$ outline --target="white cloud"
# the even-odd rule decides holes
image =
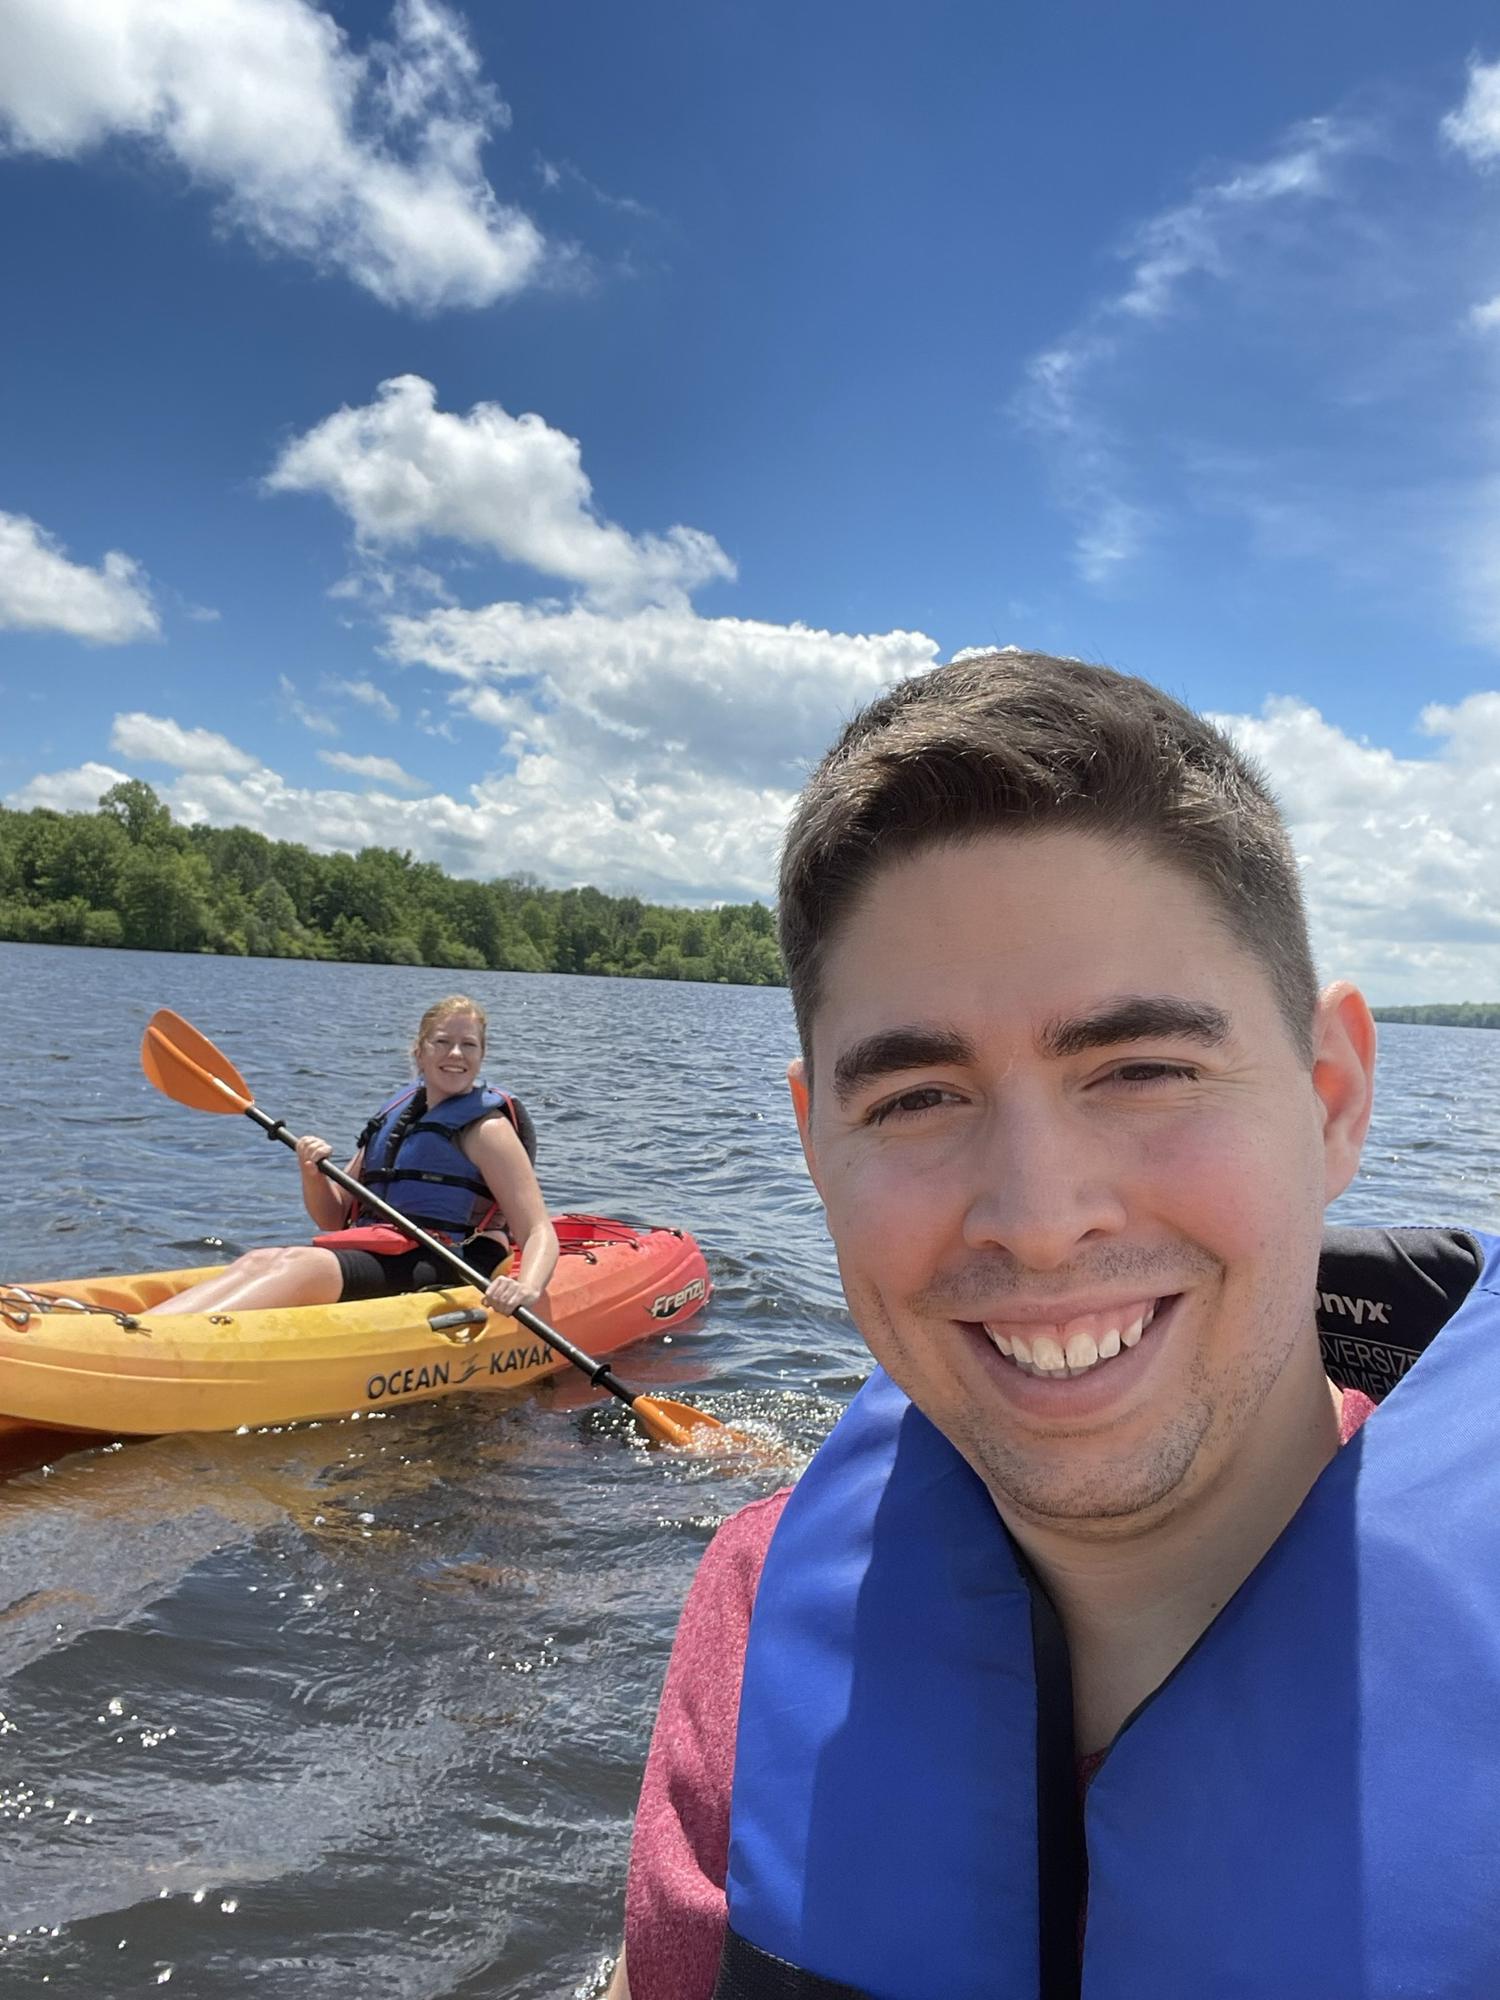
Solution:
[[[1353,133],[1328,118],[1318,118],[1295,127],[1272,156],[1260,165],[1239,168],[1197,190],[1189,200],[1161,212],[1138,227],[1125,252],[1131,266],[1128,282],[1108,309],[1148,320],[1170,311],[1182,282],[1196,274],[1223,275],[1229,237],[1241,213],[1292,197],[1327,196],[1333,192],[1328,169],[1331,161],[1351,146]]]
[[[602,206],[641,220],[661,220],[649,205],[633,197],[613,194],[600,187],[570,160],[555,162],[538,155],[534,161],[534,168],[547,192],[554,192],[565,183],[580,189]]]
[[[1081,527],[1076,539],[1074,553],[1077,570],[1086,584],[1105,585],[1119,570],[1139,556],[1154,529],[1151,511],[1101,485],[1091,493],[1090,519]],[[1099,454],[1089,453],[1090,463],[1100,464]],[[1079,468],[1079,460],[1074,463],[1075,475]]]
[[[501,830],[510,868],[525,867],[548,881],[583,881],[679,900],[767,895],[785,819],[810,763],[822,754],[844,717],[892,682],[936,663],[937,643],[919,632],[852,635],[747,620],[702,618],[686,607],[647,607],[629,616],[609,616],[586,606],[554,607],[507,604],[388,620],[389,649],[405,664],[424,664],[454,679],[453,707],[496,732],[501,769],[473,790],[476,801]]]
[[[1472,634],[1492,647],[1500,644],[1500,478],[1493,472],[1470,483],[1451,510],[1446,538],[1458,600],[1468,608]],[[1440,121],[1442,138],[1482,173],[1489,173],[1500,160],[1500,62],[1487,64],[1471,57],[1463,102]],[[1500,294],[1470,305],[1464,321],[1471,332],[1487,338],[1500,329]],[[1493,435],[1493,424],[1487,417],[1482,427],[1476,421],[1475,432]]]
[[[496,771],[471,788],[469,808],[435,802],[433,824],[467,870],[530,868],[549,881],[585,881],[683,898],[762,893],[769,884],[780,826],[807,761],[819,755],[841,717],[892,681],[936,660],[936,642],[919,633],[848,635],[741,619],[700,617],[687,593],[734,568],[712,536],[679,526],[664,536],[637,536],[598,515],[577,442],[533,415],[517,418],[491,403],[462,416],[439,412],[432,384],[410,375],[384,383],[369,407],[342,410],[287,446],[267,482],[272,491],[326,491],[351,517],[393,659],[431,667],[455,683],[446,719],[420,708],[416,729],[470,747],[475,719],[488,726]],[[403,610],[390,567],[369,552],[434,535],[465,541],[575,587],[574,600]],[[342,683],[372,707],[373,684]],[[497,854],[483,865],[473,855],[493,844]]]
[[[385,721],[394,722],[399,719],[399,709],[384,690],[368,679],[350,680],[335,680],[325,683],[331,692],[341,693],[353,700],[371,709]]]
[[[307,0],[47,0],[10,0],[0,14],[0,138],[13,150],[73,159],[113,138],[138,141],[220,196],[225,219],[263,245],[345,275],[387,304],[424,310],[491,304],[536,280],[544,261],[544,241],[529,217],[498,199],[481,166],[481,151],[492,131],[509,123],[508,109],[484,78],[460,17],[436,0],[396,0],[390,40],[357,52],[332,15]]]
[[[86,812],[95,809],[100,797],[114,786],[127,780],[129,773],[91,760],[74,769],[37,775],[7,796],[5,803],[16,810],[43,808],[61,812]]]
[[[936,663],[937,642],[918,632],[853,635],[732,618],[705,619],[686,607],[647,607],[630,616],[610,616],[583,606],[565,608],[499,603],[473,611],[446,609],[388,621],[389,650],[404,664],[424,663],[459,680],[459,703],[507,734],[523,752],[571,760],[575,744],[587,742],[591,763],[656,773],[669,785],[691,771],[777,788],[797,787],[807,763],[821,755],[841,719],[890,683]]]
[[[112,550],[97,570],[72,561],[55,538],[26,516],[0,512],[0,629],[54,631],[95,643],[117,644],[156,636],[161,628],[144,573],[134,559]]]
[[[1472,58],[1469,65],[1467,91],[1460,107],[1443,118],[1440,128],[1443,138],[1482,172],[1492,169],[1500,158],[1500,61],[1489,65]],[[1484,334],[1500,328],[1500,295],[1471,306],[1467,319],[1470,327]]]
[[[320,760],[337,770],[381,784],[393,785],[404,790],[425,791],[429,789],[425,781],[408,774],[395,760],[377,755],[358,755],[350,753],[321,750],[317,753]]]
[[[351,604],[368,613],[378,615],[414,604],[452,603],[457,601],[444,576],[429,565],[413,562],[392,563],[384,553],[377,554],[369,540],[356,542],[354,568],[328,588],[326,595],[332,600]]]
[[[1304,701],[1283,697],[1268,700],[1259,716],[1216,716],[1267,770],[1286,814],[1302,869],[1315,945],[1324,977],[1350,976],[1369,984],[1376,998],[1394,1001],[1500,997],[1500,909],[1491,887],[1500,874],[1500,800],[1492,776],[1500,760],[1500,693],[1482,691],[1451,707],[1428,707],[1419,722],[1436,747],[1432,756],[1410,757],[1347,735]]]
[[[1346,123],[1320,117],[1293,128],[1266,160],[1207,179],[1187,200],[1164,209],[1131,231],[1120,254],[1127,270],[1123,283],[1094,304],[1074,327],[1029,362],[1024,388],[1013,404],[1016,416],[1047,446],[1061,501],[1080,523],[1073,556],[1084,581],[1099,586],[1121,573],[1145,548],[1155,527],[1152,509],[1134,493],[1124,443],[1103,408],[1101,377],[1120,360],[1127,343],[1180,310],[1188,282],[1198,277],[1223,282],[1234,276],[1236,258],[1246,243],[1262,244],[1271,214],[1335,194],[1332,164],[1359,143],[1362,135]]]
[[[137,711],[115,715],[109,746],[122,756],[166,763],[184,772],[238,774],[258,769],[259,760],[235,746],[222,734],[200,727],[184,727],[174,720]]]
[[[243,769],[201,753],[194,769],[183,768],[209,735],[146,719],[120,738],[160,752],[174,744],[180,773],[157,788],[179,818],[245,825],[324,850],[378,844],[405,848],[461,874],[483,877],[527,871],[552,884],[587,883],[671,901],[707,901],[769,895],[781,831],[808,762],[820,755],[847,714],[895,680],[936,662],[937,644],[920,633],[848,635],[648,607],[631,617],[611,618],[583,606],[550,610],[499,604],[477,612],[434,611],[427,619],[393,620],[392,647],[404,660],[431,665],[451,680],[450,717],[465,726],[418,717],[418,728],[448,737],[449,788],[419,799],[297,786],[246,756]],[[322,752],[328,766],[395,787],[405,775],[385,759]],[[77,774],[57,774],[37,784],[85,790]]]
[[[313,709],[301,699],[295,684],[283,673],[278,678],[278,690],[283,706],[296,720],[313,733],[336,737],[339,733],[338,725],[326,712]]]
[[[325,852],[380,845],[408,850],[456,874],[484,879],[521,871],[558,885],[588,882],[612,891],[672,901],[703,901],[768,895],[791,793],[737,785],[686,771],[667,780],[597,777],[564,760],[541,756],[528,759],[523,769],[418,798],[400,799],[387,792],[299,787],[264,766],[243,774],[184,773],[153,787],[181,822],[245,826]],[[91,811],[101,793],[128,775],[98,763],[38,776],[7,797],[11,806]]]
[[[1479,167],[1488,167],[1500,158],[1500,62],[1489,64],[1470,59],[1467,90],[1462,105],[1441,120],[1441,132],[1445,139]]]
[[[678,525],[661,535],[634,536],[596,512],[578,441],[531,413],[515,417],[496,403],[479,403],[465,416],[437,410],[435,387],[419,376],[406,375],[383,382],[369,406],[341,409],[286,446],[265,483],[269,491],[325,493],[349,516],[362,543],[372,547],[408,545],[429,537],[451,537],[580,588],[598,603],[626,606],[643,602],[675,602],[710,579],[734,577],[734,565],[710,534]]]

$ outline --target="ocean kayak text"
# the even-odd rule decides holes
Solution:
[[[372,1402],[388,1397],[416,1393],[438,1387],[462,1384],[481,1371],[478,1361],[467,1362],[463,1373],[455,1378],[451,1374],[452,1363],[445,1360],[369,1377],[365,1391],[366,1399]],[[487,1373],[493,1376],[546,1366],[554,1358],[545,1344],[539,1344],[494,1351],[489,1355]]]

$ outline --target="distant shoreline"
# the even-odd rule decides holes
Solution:
[[[321,852],[246,828],[177,823],[150,785],[132,778],[110,787],[94,812],[0,809],[0,941],[53,945],[195,952],[227,956],[416,966],[459,971],[550,972],[750,986],[784,986],[773,911],[762,902],[701,906],[649,904],[636,894],[609,894],[589,885],[552,889],[530,876],[457,877],[404,851],[375,847]]]
[[[1438,1025],[1459,1027],[1500,1029],[1500,1003],[1481,1003],[1465,1002],[1409,1006],[1392,1006],[1374,1007],[1371,1011],[1376,1021],[1423,1025]]]

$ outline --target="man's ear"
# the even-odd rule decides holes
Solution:
[[[1362,995],[1349,982],[1337,982],[1321,994],[1315,1018],[1313,1085],[1322,1111],[1325,1164],[1325,1201],[1333,1201],[1353,1180],[1372,1113],[1376,1044],[1376,1026]]]
[[[787,1078],[800,1138],[810,1177],[821,1194],[814,1150],[810,1128],[810,1109],[811,1085],[805,1061],[799,1057],[788,1063]]]

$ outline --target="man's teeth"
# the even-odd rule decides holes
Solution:
[[[985,1324],[985,1331],[997,1349],[1026,1372],[1056,1378],[1075,1377],[1118,1355],[1122,1348],[1133,1348],[1156,1315],[1159,1300],[1109,1313],[1097,1313],[1048,1329],[1036,1328],[1024,1333],[1015,1325]]]

